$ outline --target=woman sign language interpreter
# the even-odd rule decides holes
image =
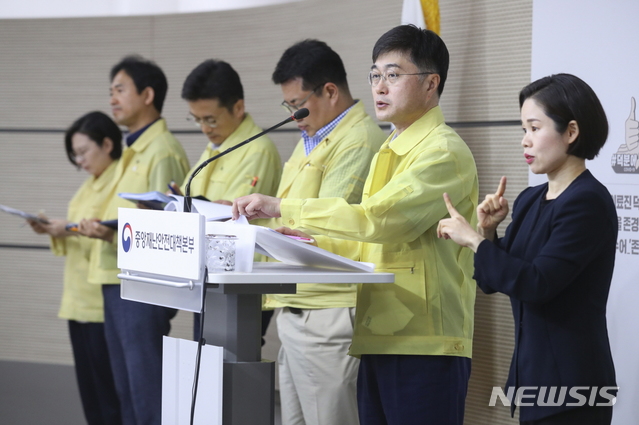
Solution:
[[[525,189],[514,202],[511,222],[502,238],[497,237],[497,228],[510,212],[505,198],[506,178],[502,177],[496,192],[487,196],[478,207],[478,225],[476,230],[455,210],[454,200],[443,194],[451,218],[440,220],[437,237],[449,239],[475,251],[475,281],[485,293],[502,292],[510,297],[515,323],[515,348],[505,391],[512,400],[511,409],[520,408],[520,423],[529,425],[580,424],[610,424],[617,389],[606,324],[606,306],[614,265],[618,224],[615,207],[609,192],[586,168],[586,159],[593,159],[605,143],[608,133],[608,123],[602,106],[593,90],[581,79],[569,74],[556,74],[533,82],[520,91],[521,122],[524,133],[522,143],[524,159],[533,173],[547,175],[548,183]]]

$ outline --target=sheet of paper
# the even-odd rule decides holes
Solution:
[[[22,218],[34,220],[44,224],[48,224],[50,223],[46,220],[41,218],[36,215],[32,214],[13,208],[4,205],[0,205],[0,210],[1,210],[10,214],[22,217]]]
[[[192,211],[204,215],[207,221],[213,221],[226,220],[232,217],[232,207],[229,205],[225,205],[198,199],[192,199]],[[175,195],[171,195],[172,200],[166,205],[165,210],[168,211],[174,211],[183,212],[184,200],[184,196]]]
[[[138,193],[117,193],[122,198],[128,200],[135,203],[139,203],[151,209],[160,210],[164,209],[167,204],[175,199],[161,192],[157,191],[150,191],[152,192]]]
[[[265,227],[259,226],[253,226],[256,231],[256,247],[258,252],[290,265],[310,266],[349,271],[355,271],[374,272],[374,264],[355,261],[338,255],[317,247],[288,237]]]

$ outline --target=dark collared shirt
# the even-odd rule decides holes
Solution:
[[[128,147],[130,147],[148,128],[160,119],[161,118],[158,118],[144,127],[132,133],[130,133],[125,136],[125,140]]]

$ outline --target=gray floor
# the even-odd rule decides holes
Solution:
[[[0,361],[0,424],[5,425],[86,425],[83,414],[76,383],[73,366],[69,366],[5,361]],[[275,412],[275,425],[281,424],[279,405],[276,401]]]
[[[86,425],[83,414],[72,366],[0,361],[0,424],[7,425]]]

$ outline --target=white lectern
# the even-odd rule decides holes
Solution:
[[[372,273],[372,266],[355,262],[256,226],[208,222],[200,214],[126,209],[120,208],[118,220],[118,266],[123,272],[118,276],[122,279],[121,298],[190,311],[199,312],[205,299],[205,318],[203,332],[206,344],[224,347],[223,385],[223,425],[274,425],[274,362],[261,359],[261,313],[262,295],[270,293],[294,293],[296,283],[390,283],[394,281],[393,273]],[[205,234],[211,233],[237,236],[236,272],[209,273],[204,285]],[[288,263],[252,263],[256,242],[260,252],[265,252]],[[206,395],[200,394],[198,400]]]

